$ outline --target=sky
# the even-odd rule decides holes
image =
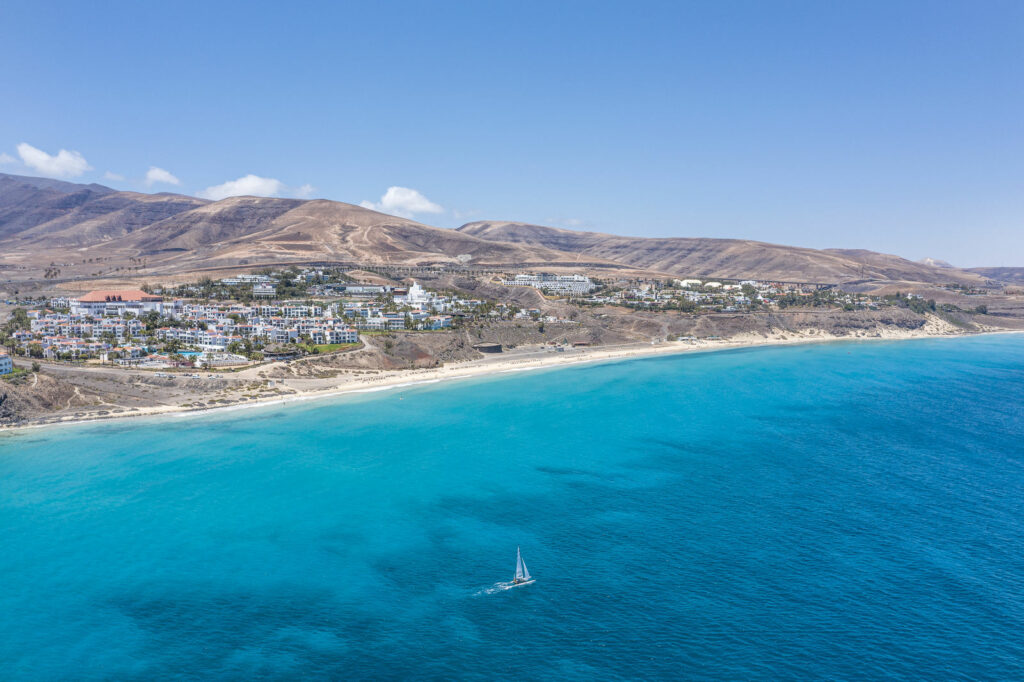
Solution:
[[[448,228],[475,220],[511,220],[636,236],[741,238],[820,248],[865,248],[915,258],[934,257],[961,266],[1024,266],[1024,4],[1018,0],[804,2],[719,0],[704,2],[394,2],[96,3],[7,0],[0,9],[0,172],[53,177],[138,191],[169,191],[214,198],[242,194],[324,198],[359,204]]]

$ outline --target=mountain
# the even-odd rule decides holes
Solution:
[[[578,257],[542,247],[490,241],[341,202],[258,197],[233,197],[215,202],[174,194],[147,194],[120,192],[98,185],[81,185],[14,176],[0,176],[0,268],[6,259],[10,267],[41,267],[54,263],[61,266],[62,277],[96,274],[96,263],[103,263],[101,273],[145,260],[148,273],[173,273],[215,268],[295,262],[325,261],[385,264],[457,263],[488,264],[573,262]]]
[[[243,261],[264,263],[319,260],[390,264],[412,264],[432,262],[454,262],[459,259],[472,263],[549,262],[573,258],[546,248],[492,242],[451,230],[433,227],[350,204],[325,200],[301,200],[252,197],[232,197],[178,214],[155,223],[125,238],[120,246],[147,257],[189,261],[197,259],[210,265],[234,265]]]
[[[43,242],[41,248],[78,247],[120,237],[160,220],[207,203],[203,200],[174,194],[148,194],[117,191],[99,184],[83,185],[53,180],[0,174],[0,239],[13,239],[12,248]]]
[[[583,232],[512,222],[474,222],[451,231],[342,202],[258,197],[234,197],[214,202],[178,194],[122,192],[108,187],[0,174],[0,270],[22,279],[36,277],[44,268],[64,280],[121,272],[153,275],[196,272],[202,270],[309,262],[345,262],[406,265],[444,263],[531,268],[560,267],[661,273],[666,275],[807,282],[868,284],[894,282],[986,284],[990,275],[980,270],[971,272],[864,250],[820,250],[733,239],[679,238],[652,239]]]
[[[968,271],[999,282],[1018,285],[1024,285],[1024,267],[980,267],[978,268],[970,268]]]
[[[74,193],[87,189],[99,193],[111,193],[116,191],[111,188],[94,183],[86,185],[78,183],[74,183],[48,178],[12,175],[0,173],[0,195],[6,195],[15,191],[20,187],[24,187],[67,194]]]
[[[870,280],[939,283],[958,281],[981,284],[984,278],[978,274],[952,269],[942,269],[910,261],[896,256],[863,250],[821,250],[772,244],[747,240],[699,238],[639,238],[569,230],[521,223],[484,221],[466,224],[457,229],[462,233],[496,241],[535,245],[557,250],[610,260],[640,268],[682,276],[833,283]]]

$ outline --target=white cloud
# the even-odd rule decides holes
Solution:
[[[125,177],[119,174],[110,171],[106,171],[103,177],[105,180],[116,181],[124,181]]]
[[[152,166],[147,170],[145,181],[147,186],[151,186],[156,183],[172,184],[176,186],[181,184],[180,180],[168,171],[158,167]]]
[[[62,149],[55,155],[51,155],[26,143],[22,143],[17,146],[18,154],[27,166],[46,176],[53,177],[75,177],[93,169],[79,152]]]
[[[228,197],[248,195],[257,196],[276,196],[282,192],[284,185],[278,180],[270,178],[265,178],[250,174],[243,177],[217,185],[209,187],[197,193],[200,197],[217,201]]]
[[[385,193],[379,202],[362,201],[360,205],[365,208],[403,217],[410,218],[419,213],[441,213],[445,210],[439,205],[429,200],[417,190],[403,187],[391,186]]]
[[[294,194],[298,198],[306,199],[311,197],[316,192],[316,188],[310,184],[305,184],[295,190]]]
[[[13,163],[17,160],[15,158],[6,153],[0,152],[0,165],[4,165]]]

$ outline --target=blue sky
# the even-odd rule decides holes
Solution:
[[[581,2],[237,3],[71,3],[7,2],[0,5],[0,172],[51,175],[127,189],[222,196],[234,190],[312,196],[377,206],[448,228],[476,219],[507,219],[634,235],[738,237],[815,247],[870,248],[916,258],[931,256],[962,265],[1024,265],[1024,2],[890,2]]]

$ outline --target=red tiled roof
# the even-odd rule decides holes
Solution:
[[[162,297],[153,295],[137,289],[126,289],[124,290],[99,290],[91,291],[77,299],[81,302],[131,301],[138,301],[157,302],[162,301]]]

